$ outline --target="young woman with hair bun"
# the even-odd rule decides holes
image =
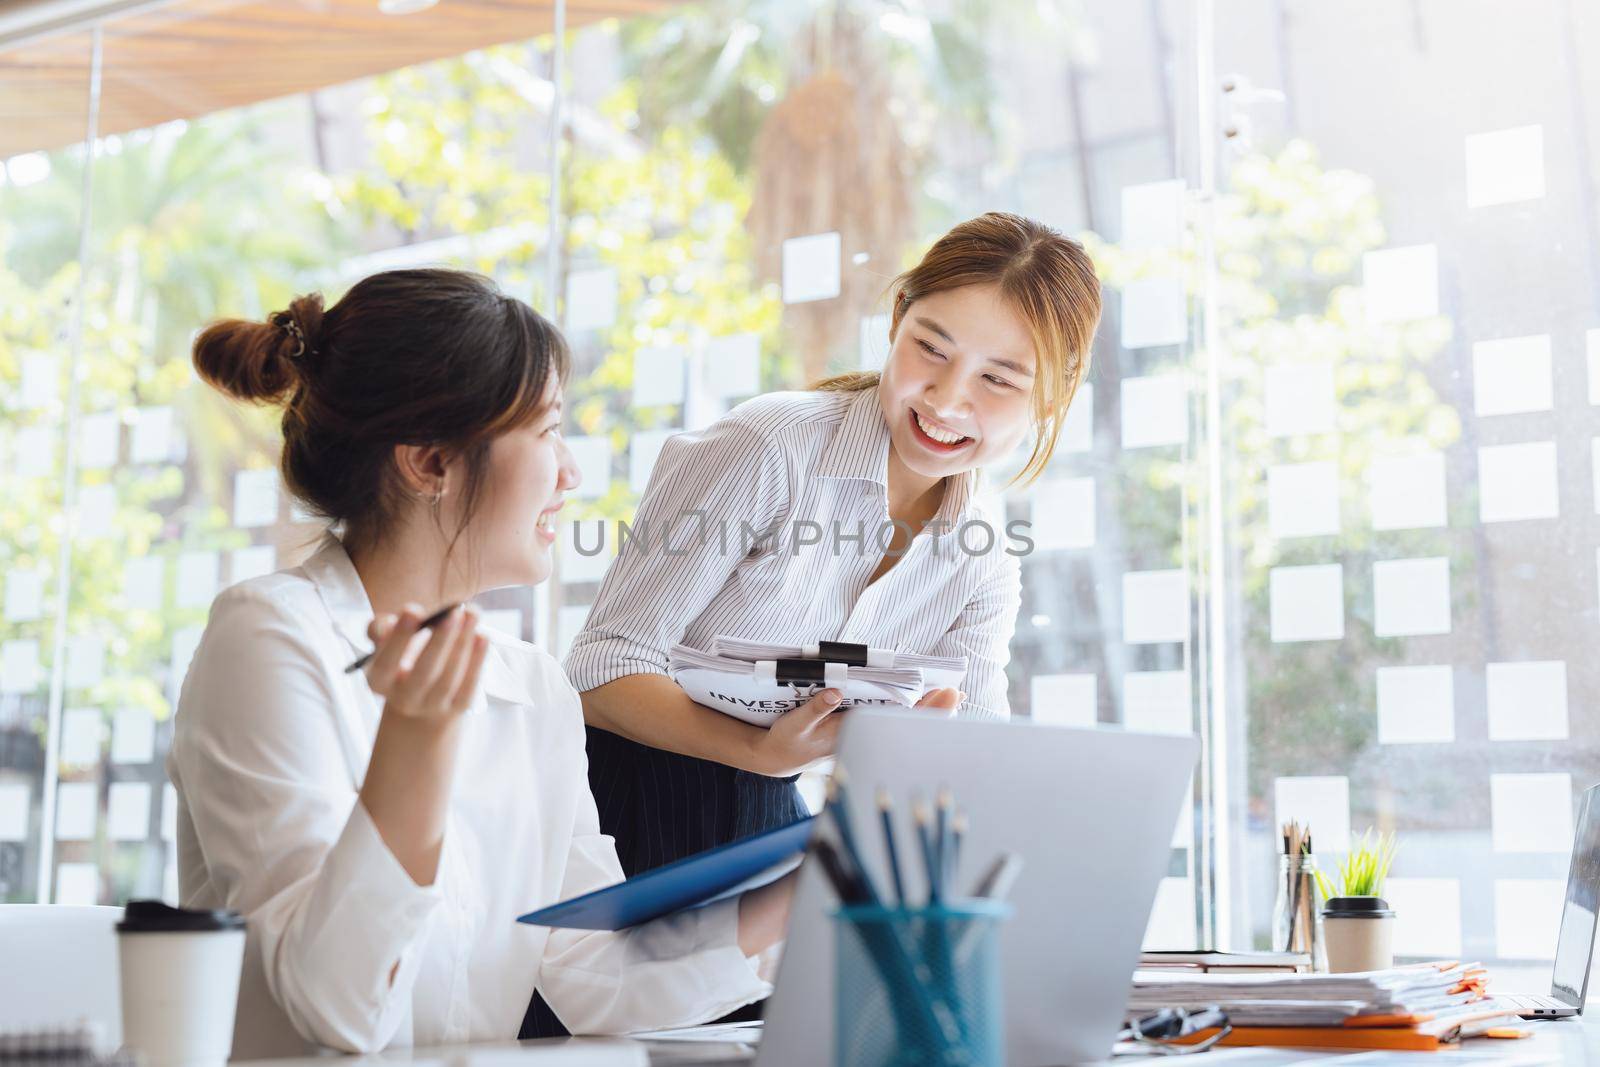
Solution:
[[[304,564],[233,586],[218,597],[181,691],[168,770],[178,794],[179,883],[183,905],[236,908],[249,922],[234,1057],[291,1055],[311,1043],[362,1053],[397,1045],[509,1039],[546,1004],[571,1032],[617,1032],[701,1023],[767,994],[754,959],[783,935],[791,881],[617,934],[517,925],[515,915],[619,881],[624,876],[585,779],[584,724],[578,696],[552,657],[529,644],[479,629],[474,608],[460,607],[429,631],[418,624],[438,606],[465,602],[490,587],[539,583],[550,575],[554,517],[580,476],[559,430],[568,348],[549,322],[481,277],[448,270],[398,270],[363,279],[330,308],[310,294],[264,322],[219,321],[199,335],[192,354],[201,377],[232,397],[282,407],[284,484],[333,529]],[[364,672],[345,668],[375,646]]]

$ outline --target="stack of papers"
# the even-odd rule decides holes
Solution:
[[[803,704],[823,688],[837,688],[843,695],[841,706],[913,706],[929,689],[959,686],[967,670],[964,657],[935,657],[833,642],[804,645],[767,644],[718,635],[709,651],[678,644],[669,649],[669,675],[695,701],[751,724],[767,727],[779,716]]]
[[[1447,963],[1347,974],[1239,974],[1154,970],[1136,970],[1127,1017],[1139,1019],[1163,1008],[1221,1006],[1236,1030],[1223,1043],[1429,1049],[1445,1042],[1519,1024],[1518,1017],[1500,1010],[1485,994],[1486,972],[1476,964]]]

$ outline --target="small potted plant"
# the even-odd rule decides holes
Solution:
[[[1333,973],[1358,972],[1384,969],[1393,966],[1393,930],[1395,914],[1381,894],[1398,847],[1393,833],[1375,835],[1370,826],[1358,839],[1353,839],[1351,849],[1338,868],[1338,883],[1334,884],[1319,871],[1316,876],[1324,904],[1321,913],[1323,919],[1328,968]]]

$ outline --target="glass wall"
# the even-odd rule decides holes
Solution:
[[[332,300],[355,278],[386,267],[440,262],[482,270],[562,323],[577,357],[566,431],[584,472],[551,587],[492,593],[493,622],[562,653],[581,624],[666,436],[706,424],[743,399],[884,359],[890,280],[952,224],[991,208],[1037,216],[1086,242],[1105,280],[1106,316],[1054,462],[1034,486],[1010,485],[1017,466],[987,471],[987,493],[1008,518],[1033,524],[1010,674],[1012,712],[1046,723],[1202,733],[1205,749],[1148,933],[1152,946],[1265,947],[1280,821],[1309,820],[1326,866],[1368,824],[1402,834],[1394,897],[1403,954],[1546,960],[1577,795],[1600,771],[1582,707],[1593,692],[1600,486],[1600,259],[1595,222],[1596,21],[1564,0],[1453,15],[1359,0],[1315,7],[1263,0],[1197,20],[1195,5],[954,1],[940,5],[707,0],[604,22],[572,3],[559,87],[553,39],[537,28],[240,105],[200,71],[172,67],[155,93],[136,47],[109,52],[90,200],[84,201],[84,135],[8,149],[0,200],[1,474],[10,508],[0,531],[0,892],[9,900],[109,901],[172,891],[171,798],[161,771],[173,700],[211,599],[225,584],[297,561],[322,534],[278,487],[273,422],[199,387],[186,362],[193,330],[217,315],[262,315],[315,288]],[[34,51],[0,52],[0,112],[60,130],[13,105]],[[385,24],[398,55],[419,39],[407,15]],[[161,98],[195,102],[158,124],[140,119]],[[123,43],[155,33],[133,16],[114,24]],[[209,13],[171,4],[163,29]],[[81,127],[89,120],[87,61],[75,104]],[[1359,51],[1371,70],[1353,84],[1346,57]],[[83,270],[77,228],[91,205]]]

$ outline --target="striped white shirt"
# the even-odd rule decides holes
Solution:
[[[1020,602],[1020,564],[1003,523],[976,500],[977,471],[950,479],[939,511],[890,570],[870,583],[892,533],[887,505],[887,472],[891,440],[875,391],[771,393],[745,402],[705,430],[675,435],[663,446],[627,539],[608,570],[583,630],[576,636],[564,666],[580,692],[635,673],[667,674],[669,647],[678,642],[706,650],[718,634],[769,642],[802,644],[829,639],[969,660],[961,717],[1009,718],[1005,669]]]

